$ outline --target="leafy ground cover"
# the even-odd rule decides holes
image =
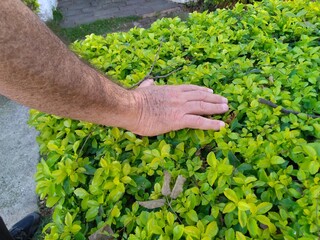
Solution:
[[[233,10],[220,9],[212,13],[193,13],[185,22],[178,18],[158,20],[148,29],[135,28],[126,33],[109,34],[105,37],[92,35],[71,45],[74,51],[126,87],[136,84],[148,73],[157,55],[152,76],[162,75],[180,69],[166,78],[157,79],[157,84],[173,84],[190,83],[209,87],[229,98],[230,110],[226,115],[213,117],[227,121],[228,126],[219,132],[186,129],[151,138],[140,137],[121,129],[104,127],[32,111],[29,123],[41,131],[38,140],[43,157],[36,173],[37,191],[41,199],[46,199],[47,206],[54,208],[52,220],[44,229],[47,239],[86,239],[100,228],[119,239],[318,239],[320,230],[320,176],[319,172],[320,162],[320,90],[320,2],[267,0],[253,5],[237,4]]]
[[[218,8],[231,8],[237,3],[242,3],[247,4],[252,3],[256,1],[261,1],[259,0],[199,0],[197,1],[191,2],[187,4],[188,8],[192,8],[191,9],[203,11],[206,10],[212,11],[217,9]]]
[[[57,36],[59,36],[65,43],[69,44],[77,40],[85,39],[86,36],[90,34],[101,35],[105,36],[107,34],[115,32],[122,32],[127,31],[134,27],[149,28],[151,24],[155,21],[160,18],[167,17],[178,16],[182,19],[186,18],[188,14],[187,8],[182,10],[175,11],[173,12],[165,13],[143,18],[138,16],[131,16],[127,17],[113,18],[98,20],[94,22],[86,24],[82,24],[78,26],[69,28],[65,28],[60,25],[63,18],[62,13],[58,10],[54,10],[54,19],[46,24]]]

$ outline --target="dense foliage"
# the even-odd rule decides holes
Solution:
[[[118,239],[288,239],[319,239],[320,227],[320,119],[311,117],[306,114],[320,115],[320,2],[267,0],[253,5],[237,4],[233,10],[221,10],[211,13],[192,13],[185,23],[178,18],[158,20],[148,29],[135,28],[126,33],[114,33],[105,37],[90,35],[83,41],[75,42],[72,47],[82,57],[127,87],[136,83],[148,73],[159,49],[159,56],[152,75],[163,75],[182,66],[183,68],[166,78],[158,79],[158,84],[173,84],[190,83],[209,87],[229,98],[230,111],[222,116],[213,116],[229,123],[227,127],[218,132],[186,129],[151,138],[137,136],[125,130],[98,126],[88,123],[65,119],[35,111],[31,113],[30,123],[40,131],[39,144],[44,158],[38,166],[36,177],[38,193],[42,199],[46,198],[47,205],[54,208],[53,221],[46,226],[47,239],[84,239],[101,227],[109,225]],[[175,200],[162,192],[165,171],[171,175],[171,188],[180,174],[186,178],[182,192]],[[166,202],[151,210],[139,205],[138,201],[156,200],[164,198]],[[261,97],[279,105],[276,109],[258,101]],[[288,114],[281,112],[282,107],[297,111],[301,114]]]
[[[22,2],[24,2],[32,11],[37,12],[39,11],[39,8],[40,6],[37,0],[22,0]]]
[[[186,4],[186,7],[192,11],[194,10],[201,11],[213,11],[219,8],[231,8],[237,3],[242,3],[247,4],[252,3],[258,1],[262,1],[260,0],[198,0],[196,1],[192,1]]]

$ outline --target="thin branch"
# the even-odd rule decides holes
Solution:
[[[159,55],[163,42],[161,41],[158,48],[157,52],[152,65],[149,72],[144,78],[145,80],[150,77],[156,63],[158,61]]]
[[[181,225],[182,223],[182,222],[178,215],[174,210],[171,205],[171,201],[169,201],[169,199],[165,196],[164,196],[168,205],[172,211],[176,216],[178,220],[180,223]]]
[[[174,73],[179,71],[183,69],[184,66],[182,66],[180,67],[176,69],[175,69],[167,74],[163,75],[160,75],[152,77],[154,79],[165,78],[173,74]]]
[[[280,106],[268,100],[261,98],[259,98],[258,102],[269,106],[273,108],[276,108]],[[301,113],[301,112],[296,111],[283,108],[282,106],[280,111],[285,114],[289,114],[291,113],[297,115]],[[320,118],[320,116],[319,115],[307,114],[305,114],[309,117],[314,118]]]
[[[86,144],[88,140],[96,129],[97,129],[97,126],[94,126],[87,136],[83,144],[82,145],[82,146],[78,153],[77,157],[75,161],[77,161],[80,155],[83,150],[83,149]]]
[[[159,57],[160,52],[163,42],[162,40],[159,45],[158,49],[153,62],[151,67],[149,71],[142,80],[141,80],[137,83],[131,86],[129,89],[132,89],[138,86],[143,82],[152,76],[151,75],[151,74],[157,61]]]

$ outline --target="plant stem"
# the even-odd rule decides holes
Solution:
[[[268,100],[261,98],[259,98],[258,102],[269,106],[273,108],[276,108],[280,106]],[[282,107],[281,106],[281,110],[280,110],[282,113],[289,114],[291,113],[297,115],[301,113],[301,112],[296,111],[287,109]],[[320,116],[319,115],[307,114],[305,114],[309,117],[314,118],[320,118]]]

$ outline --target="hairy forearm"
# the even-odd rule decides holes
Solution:
[[[155,86],[151,80],[144,81],[137,89],[129,91],[117,85],[90,67],[83,63],[56,37],[50,31],[40,20],[18,0],[0,0],[0,93],[20,103],[45,112],[58,115],[105,125],[125,128],[141,135],[152,136],[183,128],[213,129],[217,130],[224,126],[223,122],[202,117],[214,114],[219,114],[228,111],[227,99],[221,96],[212,93],[211,89],[192,85],[170,86]]]
[[[124,114],[129,114],[128,110],[133,108],[133,97],[128,90],[124,89],[110,81],[99,73],[81,61],[72,53],[68,49],[44,24],[40,22],[36,16],[18,0],[1,0],[0,7],[0,51],[1,55],[0,64],[0,94],[4,95],[18,102],[42,111],[66,117],[88,121],[106,125],[125,127],[126,123],[122,123],[121,120],[126,121]]]

